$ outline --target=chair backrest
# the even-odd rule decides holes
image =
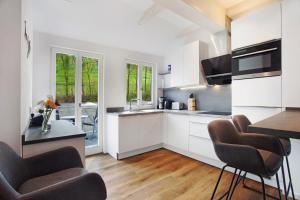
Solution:
[[[26,166],[26,164],[22,158],[18,155],[6,144],[2,142],[0,142],[0,176],[1,174],[0,179],[6,178],[5,179],[7,180],[4,182],[8,182],[12,188],[13,187],[16,190],[29,176],[28,170]],[[0,188],[1,191],[3,189],[1,188]],[[2,187],[1,183],[0,187]]]
[[[237,144],[239,143],[239,134],[231,122],[227,120],[215,120],[211,122],[210,122],[208,126],[209,133],[212,140],[214,144],[220,142],[218,143]]]
[[[235,126],[238,130],[240,132],[242,132],[247,133],[248,131],[248,126],[252,124],[251,123],[249,119],[244,115],[237,115],[233,116],[233,122]]]

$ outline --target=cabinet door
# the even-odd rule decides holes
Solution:
[[[282,69],[283,75],[282,73],[283,81],[283,107],[300,107],[300,77],[299,79],[300,69],[299,65],[300,45],[300,1],[298,0],[287,0],[282,2],[283,10],[282,23],[283,27],[282,32],[283,30],[282,41],[282,51],[283,65]]]
[[[280,3],[276,3],[267,7],[260,9],[240,18],[233,21],[231,28],[232,48],[233,50],[239,48],[274,39],[278,39],[281,38],[281,7]]]
[[[232,83],[232,106],[253,106],[276,107],[282,107],[281,98],[281,76],[277,76],[275,77],[257,78],[253,79],[235,80]]]
[[[119,153],[122,153],[134,150],[141,148],[141,141],[139,121],[139,116],[127,116],[125,117],[119,117]]]
[[[199,41],[194,41],[196,42],[193,42],[184,46],[183,49],[183,85],[185,86],[194,85],[198,85],[200,81],[199,80],[199,64],[200,60],[199,49]]]
[[[139,127],[140,125],[141,142],[142,148],[143,148],[159,144],[163,143],[163,114],[148,114],[146,115],[142,115],[140,116]]]
[[[170,145],[183,150],[188,151],[188,116],[184,115],[168,114],[167,117],[167,121],[168,141],[168,145]]]
[[[175,48],[171,50],[166,57],[165,64],[166,65],[171,65],[171,78],[170,85],[171,87],[175,87],[182,86],[183,82],[183,71],[182,67],[183,59],[183,49],[180,47],[173,47]]]

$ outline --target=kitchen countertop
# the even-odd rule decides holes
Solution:
[[[211,116],[215,117],[217,116],[221,118],[227,119],[231,119],[231,115],[230,113],[227,115],[214,114],[210,114],[206,113],[208,111],[197,111],[179,110],[169,110],[163,109],[165,110],[153,109],[147,109],[143,110],[135,110],[131,111],[115,112],[109,112],[106,114],[111,115],[115,115],[121,117],[139,115],[143,115],[159,113],[168,113],[184,115],[199,116]]]

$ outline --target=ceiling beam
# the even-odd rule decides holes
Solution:
[[[157,15],[164,9],[160,4],[156,3],[154,3],[151,7],[146,10],[141,18],[139,19],[138,24],[141,25],[145,24],[146,23]]]

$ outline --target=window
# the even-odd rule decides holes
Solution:
[[[127,62],[126,67],[127,72],[126,77],[126,83],[127,95],[126,97],[127,103],[131,101],[135,101],[139,105],[144,104],[148,105],[152,105],[153,103],[153,65],[149,63],[149,64],[144,63],[132,62]]]

